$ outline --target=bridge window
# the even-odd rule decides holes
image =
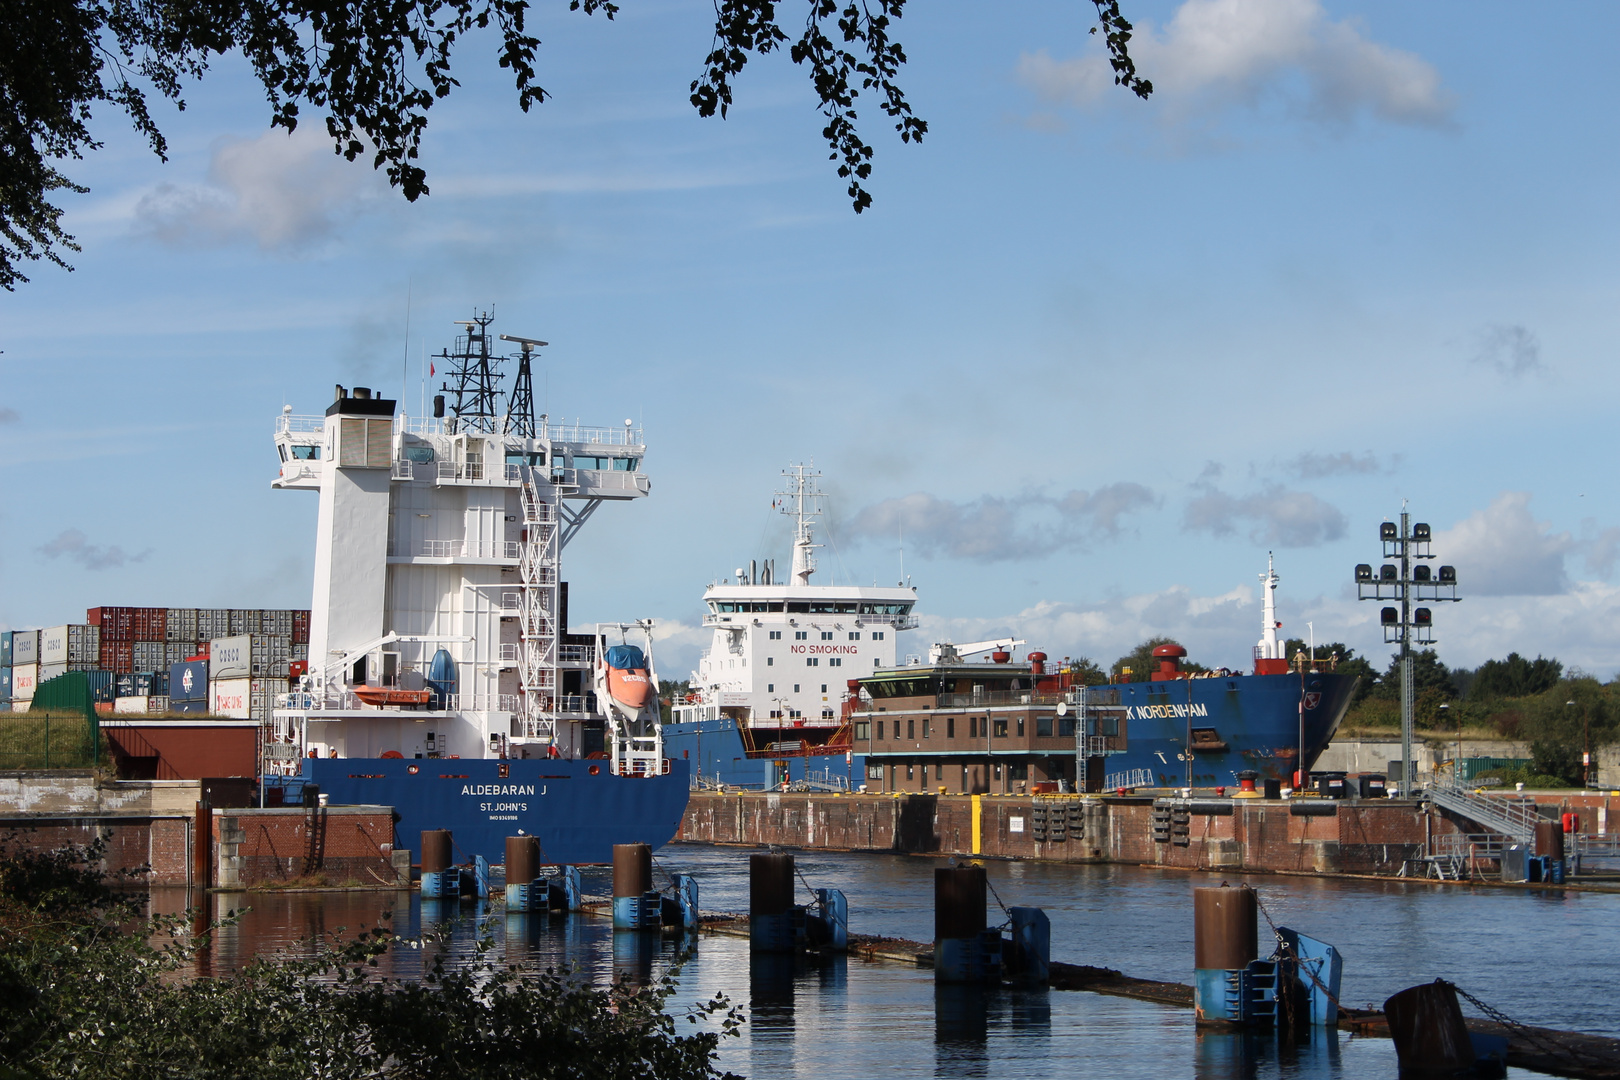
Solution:
[[[294,444],[290,447],[292,460],[320,460],[320,449],[319,445]]]
[[[1036,737],[1049,737],[1053,735],[1053,723],[1054,717],[1046,715],[1036,717]]]

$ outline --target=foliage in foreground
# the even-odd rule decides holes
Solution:
[[[477,962],[448,971],[441,954],[422,983],[408,983],[378,974],[378,958],[390,948],[412,946],[378,928],[345,945],[327,943],[313,959],[262,958],[237,975],[208,979],[186,977],[186,966],[204,942],[187,935],[185,918],[137,919],[134,904],[108,888],[92,868],[101,853],[83,848],[40,854],[21,849],[12,839],[0,851],[0,1078],[230,1078],[234,1080],[305,1080],[309,1078],[469,1078],[627,1077],[696,1080],[720,1077],[713,1064],[719,1039],[740,1025],[739,1012],[719,997],[684,1014],[697,1029],[682,1036],[664,1007],[674,987],[670,978],[651,988],[619,983],[605,990],[580,982],[564,970],[533,971],[497,965],[481,951]]]

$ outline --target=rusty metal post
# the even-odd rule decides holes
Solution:
[[[506,837],[505,844],[505,890],[507,911],[530,911],[547,898],[532,896],[531,886],[539,873],[539,849],[538,838],[531,836]]]
[[[1241,1023],[1245,1019],[1241,1010],[1241,996],[1230,993],[1235,980],[1241,985],[1242,972],[1258,956],[1257,899],[1252,889],[1222,887],[1194,889],[1195,1007],[1198,1021],[1202,1023]]]
[[[421,835],[421,893],[424,899],[437,899],[452,898],[459,895],[459,875],[452,870],[452,833],[448,830],[422,830]]]
[[[652,889],[651,848],[646,844],[621,844],[613,846],[613,925],[615,929],[656,929],[658,925],[658,913],[653,914],[649,926],[647,908],[644,898]]]
[[[936,982],[979,982],[1000,975],[999,934],[995,935],[997,948],[987,949],[987,876],[984,866],[956,866],[935,868],[935,968]]]
[[[793,921],[795,863],[792,854],[774,853],[757,853],[750,856],[750,939],[752,951],[766,953],[792,952],[797,944],[797,934]]]
[[[197,888],[205,891],[212,886],[212,808],[206,800],[200,800],[196,804],[193,834],[193,879]]]
[[[1403,1076],[1449,1076],[1458,1074],[1474,1065],[1475,1054],[1459,1004],[1454,986],[1442,980],[1406,989],[1385,1000],[1384,1011],[1397,1052],[1399,1068]]]

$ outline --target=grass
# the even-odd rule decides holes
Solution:
[[[87,768],[102,764],[96,757],[96,727],[80,712],[42,712],[38,713],[0,713],[0,770],[59,768]]]
[[[262,892],[320,889],[359,888],[367,884],[353,877],[338,880],[322,871],[311,874],[301,875],[276,881],[259,883],[251,886],[249,891]]]

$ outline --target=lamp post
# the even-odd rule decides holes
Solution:
[[[1462,715],[1459,709],[1458,714],[1458,730],[1457,749],[1454,757],[1452,775],[1454,784],[1461,787],[1462,735]],[[1438,707],[1442,714],[1448,713],[1450,707],[1449,703],[1441,703]]]
[[[1590,787],[1590,752],[1588,719],[1586,707],[1582,704],[1581,709],[1583,736],[1582,786],[1583,790]],[[1566,701],[1566,707],[1571,707],[1577,704],[1574,700]]]

